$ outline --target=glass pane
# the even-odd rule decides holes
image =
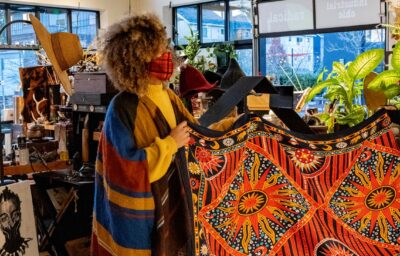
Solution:
[[[0,25],[1,29],[7,22],[6,21],[6,16],[5,9],[4,5],[0,5]],[[7,32],[5,29],[0,36],[0,44],[7,44]]]
[[[384,29],[367,30],[319,34],[289,36],[270,38],[262,38],[260,42],[260,48],[261,52],[260,59],[260,69],[263,75],[272,76],[274,84],[279,85],[288,85],[295,86],[295,90],[300,90],[314,85],[320,72],[325,68],[330,72],[334,61],[338,62],[347,63],[354,60],[359,54],[373,48],[385,48],[385,33]],[[321,112],[323,108],[324,98],[316,96],[314,103],[315,105]],[[382,63],[377,69],[378,72],[383,70],[384,66]]]
[[[34,45],[37,43],[35,34],[32,25],[25,23],[19,22],[11,25],[11,45],[20,45],[24,46],[29,45]],[[21,20],[29,20],[29,14],[35,15],[35,8],[28,6],[11,6],[10,13],[10,21]]]
[[[234,41],[232,40],[237,40],[252,39],[252,25],[251,4],[251,0],[237,0],[235,1],[230,1],[229,4],[229,22],[230,20],[229,27],[229,40]]]
[[[23,95],[20,91],[19,67],[26,67],[38,65],[37,59],[35,51],[29,50],[0,50],[0,82],[1,80],[0,89],[0,108],[13,108],[13,95]]]
[[[225,41],[225,2],[218,2],[216,3],[202,4],[202,22],[201,26],[202,30],[202,43],[216,42],[220,42]]]
[[[191,36],[191,30],[193,33],[198,32],[197,26],[198,22],[198,8],[195,6],[189,6],[187,7],[181,7],[176,9],[176,30],[177,28],[176,34],[177,32],[176,41],[177,45],[180,45],[187,44],[187,39],[186,41],[185,36]]]
[[[49,8],[40,8],[40,20],[50,33],[61,32],[68,32],[68,25],[67,10],[63,9]]]
[[[252,57],[253,59],[252,49],[238,49],[236,50],[237,58],[238,62],[241,68],[245,73],[247,76],[251,76],[252,74]]]
[[[72,11],[72,33],[73,33],[78,35],[81,42],[82,48],[86,48],[92,43],[96,36],[97,32],[97,14],[96,12],[84,11]]]

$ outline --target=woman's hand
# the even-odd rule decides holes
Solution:
[[[170,135],[176,142],[177,146],[178,149],[183,146],[187,144],[189,141],[190,136],[189,135],[189,128],[186,121],[184,121],[179,124],[173,129],[171,130]]]

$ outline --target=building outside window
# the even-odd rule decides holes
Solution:
[[[195,6],[190,6],[186,7],[181,7],[176,9],[176,17],[175,15],[176,23],[176,32],[175,30],[176,36],[176,42],[178,45],[182,45],[187,44],[187,39],[186,41],[185,36],[190,36],[192,32],[193,33],[197,33],[198,31],[197,27],[198,23],[197,18],[198,20],[198,8]]]
[[[40,9],[40,19],[43,25],[47,28],[50,33],[61,32],[68,32],[68,11],[65,9],[47,8],[43,7],[41,8]]]
[[[85,48],[89,47],[89,46],[94,40],[96,36],[97,32],[98,25],[97,18],[97,14],[96,12],[88,11],[74,11],[74,9],[71,13],[72,17],[72,33],[76,34],[78,35],[81,42],[82,47]]]
[[[19,70],[20,67],[25,67],[34,66],[38,65],[37,61],[37,57],[34,50],[5,50],[1,49],[0,52],[0,108],[13,108],[13,96],[21,95],[20,85]]]
[[[276,77],[276,83],[282,85],[286,84],[290,85],[290,78],[295,79],[295,76],[310,76],[310,80],[304,86],[311,86],[320,72],[325,68],[331,71],[333,62],[341,60],[345,63],[354,60],[356,56],[365,51],[374,48],[384,48],[385,38],[383,29],[375,29],[373,30],[367,30],[306,35],[298,36],[295,44],[291,41],[289,36],[266,38],[262,38],[260,43],[263,53],[260,57],[261,61],[261,72],[265,75]],[[379,40],[371,41],[365,36],[372,33],[381,35]]]
[[[251,1],[236,0],[238,1],[229,1],[229,41],[252,39],[252,24],[251,5]]]
[[[367,30],[304,35],[298,35],[296,42],[291,41],[289,36],[262,38],[260,42],[261,53],[260,58],[260,67],[262,75],[268,75],[274,78],[274,85],[286,85],[295,86],[295,89],[300,90],[314,85],[319,74],[325,69],[331,71],[333,62],[338,61],[344,63],[354,60],[359,54],[373,48],[385,48],[385,33],[384,29],[373,29]],[[377,71],[382,71],[384,67],[382,64]],[[372,41],[370,35],[374,35]]]
[[[243,71],[247,76],[251,76],[252,74],[252,70],[253,66],[252,65],[253,53],[252,49],[236,49],[237,59],[239,64]]]
[[[10,26],[11,35],[8,35],[6,29],[0,36],[0,108],[13,108],[13,97],[17,95],[23,95],[20,86],[19,67],[38,66],[36,51],[38,43],[32,26],[30,24],[18,22]],[[0,26],[4,26],[8,21],[21,20],[29,20],[29,14],[34,14],[39,13],[39,18],[50,33],[61,32],[70,32],[78,34],[81,41],[82,47],[86,48],[90,45],[96,36],[98,24],[98,13],[94,11],[80,11],[72,10],[70,18],[68,9],[17,5],[0,4]],[[7,20],[6,14],[7,8],[9,11],[9,20]],[[70,19],[73,23],[69,24]],[[7,42],[11,42],[10,46]]]
[[[33,28],[30,24],[24,23],[16,23],[11,25],[11,44],[14,45],[31,46],[36,44],[37,42],[35,34]],[[21,20],[29,20],[29,14],[35,15],[35,7],[11,5],[10,10],[10,21]]]
[[[218,2],[214,3],[202,4],[202,22],[201,26],[203,31],[207,28],[207,35],[203,34],[201,39],[202,43],[221,42],[225,42],[225,15],[226,17],[225,8],[225,2]]]
[[[7,23],[6,18],[6,12],[4,8],[4,5],[0,5],[0,26],[2,27]],[[3,45],[7,43],[7,31],[3,31],[3,32],[0,36],[0,45]]]

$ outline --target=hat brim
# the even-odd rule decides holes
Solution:
[[[29,17],[36,35],[39,41],[51,63],[55,72],[59,79],[65,91],[68,95],[72,95],[72,86],[69,80],[66,70],[62,70],[57,60],[56,55],[53,48],[51,39],[51,35],[48,31],[42,24],[34,15],[30,14]]]
[[[192,96],[197,93],[203,92],[207,92],[213,89],[217,86],[217,82],[216,82],[212,84],[207,84],[197,88],[188,90],[182,93],[182,96],[185,97]]]

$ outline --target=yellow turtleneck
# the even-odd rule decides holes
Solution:
[[[169,166],[171,163],[173,156],[177,151],[177,146],[175,140],[170,136],[168,136],[163,139],[157,137],[154,142],[150,146],[145,148],[149,169],[149,176],[150,182],[154,182],[158,180],[164,176],[167,171]],[[167,121],[171,129],[176,128],[176,120],[174,112],[171,101],[166,89],[165,91],[162,84],[155,84],[157,85],[150,84],[147,91],[146,95],[160,110]]]
[[[158,137],[155,140],[150,146],[145,148],[149,170],[149,177],[150,183],[157,181],[165,175],[172,161],[173,156],[177,151],[177,147],[176,142],[170,135],[162,139]],[[163,89],[163,84],[150,84],[146,95],[160,110],[167,121],[171,129],[176,128],[176,119],[173,107],[167,91]],[[234,117],[230,117],[222,120],[209,126],[210,129],[224,131],[230,127],[236,118]]]

